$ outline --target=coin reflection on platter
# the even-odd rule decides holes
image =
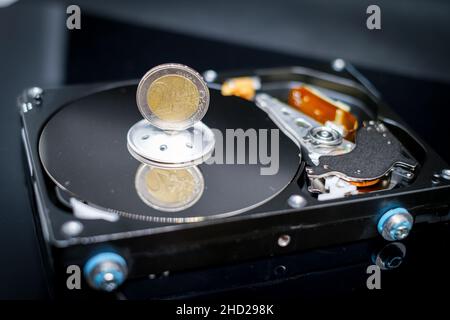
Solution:
[[[194,205],[200,198],[204,189],[204,179],[200,170],[195,166],[179,169],[170,169],[141,164],[136,172],[135,183],[137,192],[142,201],[151,207],[161,211],[174,212],[186,209]]]

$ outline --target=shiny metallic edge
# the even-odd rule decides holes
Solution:
[[[151,69],[143,76],[138,85],[136,93],[136,100],[138,108],[143,117],[149,121],[153,125],[164,130],[183,130],[191,126],[196,122],[201,120],[208,110],[210,101],[210,95],[208,86],[199,73],[187,66],[181,64],[171,63],[167,63],[155,67]],[[203,99],[200,96],[200,103],[197,111],[188,120],[177,122],[168,122],[160,119],[153,114],[148,106],[146,97],[148,88],[153,81],[148,80],[155,76],[159,77],[169,75],[180,75],[180,69],[184,74],[181,75],[191,80],[198,89],[199,93],[203,90],[205,95]],[[163,73],[160,75],[156,75],[159,73]],[[191,121],[196,118],[198,120]]]
[[[141,156],[133,150],[132,145],[131,147],[128,143],[127,146],[129,152],[135,159],[141,163],[149,165],[163,168],[168,169],[179,169],[186,168],[192,166],[201,164],[207,160],[212,154],[214,150],[214,148],[212,148],[212,150],[198,158],[192,160],[192,161],[176,163],[171,163],[159,162],[148,159]]]
[[[188,167],[193,165],[197,165],[202,163],[209,159],[213,152],[215,148],[215,140],[211,145],[209,149],[198,157],[186,162],[177,162],[170,163],[166,162],[162,162],[150,159],[143,156],[138,152],[136,147],[131,137],[131,133],[135,126],[139,125],[146,121],[145,119],[137,122],[128,130],[127,135],[127,147],[130,154],[137,160],[142,163],[150,165],[157,166],[165,168],[183,168]],[[197,122],[202,126],[202,130],[209,131],[214,140],[214,134],[208,126],[201,122]]]

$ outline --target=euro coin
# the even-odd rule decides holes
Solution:
[[[144,165],[139,168],[136,177],[136,188],[139,196],[146,204],[160,211],[180,211],[190,207],[198,201],[202,194],[204,186],[203,177],[199,169],[195,167],[191,167],[183,169],[167,169]]]
[[[146,119],[153,125],[164,130],[183,130],[194,125],[197,122],[201,120],[207,111],[209,104],[209,89],[199,73],[184,65],[170,63],[157,66],[148,71],[141,80],[138,86],[136,97],[138,107],[142,115]]]

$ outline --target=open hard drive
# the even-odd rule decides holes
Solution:
[[[224,264],[325,246],[347,243],[380,236],[389,242],[406,238],[415,224],[448,220],[450,200],[450,167],[404,124],[382,101],[376,90],[353,68],[347,68],[344,61],[336,60],[333,69],[323,71],[294,67],[221,73],[210,70],[201,75],[186,66],[171,63],[153,68],[139,81],[49,89],[31,88],[18,97],[23,126],[22,134],[36,207],[36,212],[54,270],[71,265],[82,266],[86,280],[94,289],[112,291],[127,279],[174,271]]]

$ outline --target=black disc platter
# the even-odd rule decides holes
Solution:
[[[267,164],[236,164],[200,164],[198,168],[204,180],[204,186],[201,196],[195,204],[181,211],[169,212],[159,210],[145,203],[136,191],[136,175],[141,163],[131,156],[127,148],[127,132],[132,125],[142,119],[135,102],[136,85],[128,85],[98,92],[67,104],[51,117],[43,129],[39,143],[39,153],[42,164],[50,178],[62,189],[76,199],[117,213],[122,216],[148,221],[165,222],[187,222],[235,215],[255,207],[269,200],[279,193],[293,180],[299,167],[300,160],[298,147],[279,130],[279,156],[278,173],[271,175],[261,175],[261,168],[267,167]],[[211,89],[211,102],[209,110],[203,121],[208,127],[220,130],[223,134],[223,156],[224,162],[226,157],[225,138],[226,129],[254,129],[257,133],[261,129],[268,130],[269,154],[271,141],[270,129],[279,129],[266,115],[251,102],[239,98],[222,96],[219,91]]]

